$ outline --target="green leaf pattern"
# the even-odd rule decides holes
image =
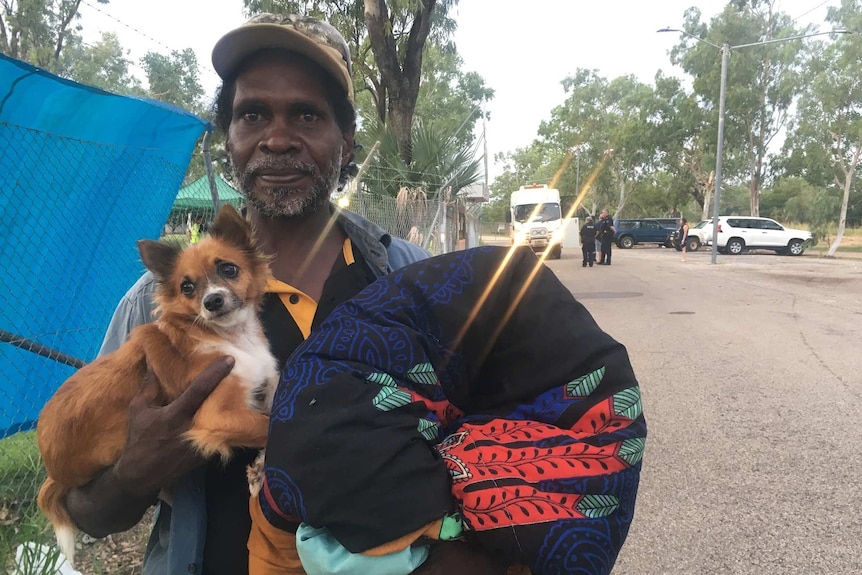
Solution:
[[[413,402],[411,396],[408,392],[391,387],[383,387],[373,400],[373,405],[378,409],[382,411],[388,411],[408,405]]]
[[[412,382],[423,385],[436,385],[437,381],[437,376],[431,363],[426,362],[415,366],[408,370],[406,377]]]
[[[429,441],[435,441],[438,437],[438,425],[437,423],[423,418],[419,420],[419,423],[417,429],[424,438]]]
[[[631,466],[633,466],[640,462],[643,456],[645,448],[645,438],[633,438],[624,440],[621,444],[619,451],[617,455]]]
[[[569,382],[566,386],[566,394],[570,397],[583,398],[587,397],[594,392],[601,382],[605,373],[605,366],[602,367],[590,373]]]
[[[619,498],[609,495],[585,495],[577,505],[577,510],[585,516],[593,519],[605,517],[616,511],[619,506]]]
[[[366,376],[366,381],[377,384],[382,386],[391,387],[396,387],[396,382],[389,374],[380,372],[375,372],[377,373],[372,373]]]
[[[633,387],[617,393],[613,397],[614,411],[616,415],[626,417],[633,420],[638,418],[642,412],[642,405],[640,392],[638,387]]]

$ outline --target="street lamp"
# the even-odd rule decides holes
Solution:
[[[821,32],[731,46],[726,42],[720,46],[716,44],[680,29],[664,28],[656,32],[675,32],[683,34],[720,50],[722,55],[719,103],[719,113],[714,193],[712,247],[711,264],[717,264],[717,235],[720,200],[722,160],[723,156],[725,105],[727,70],[727,66],[731,50],[783,42],[828,34],[850,34],[854,32],[846,30],[837,30],[826,32]]]

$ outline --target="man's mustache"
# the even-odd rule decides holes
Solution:
[[[299,172],[313,177],[317,176],[318,172],[317,168],[314,164],[302,162],[288,157],[267,157],[253,163],[249,163],[246,167],[244,171],[246,177],[257,177],[261,172],[270,171],[280,171]]]

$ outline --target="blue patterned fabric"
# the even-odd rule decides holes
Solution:
[[[534,573],[609,573],[632,521],[646,432],[639,389],[624,347],[607,335],[561,283],[528,249],[479,248],[432,258],[378,280],[336,310],[287,362],[274,400],[261,505],[268,520],[288,530],[300,522],[329,531],[349,552],[358,553],[394,540],[454,511],[462,515],[466,538],[513,562],[528,565]]]

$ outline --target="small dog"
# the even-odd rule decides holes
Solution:
[[[137,243],[144,264],[155,276],[157,284],[155,297],[160,315],[154,322],[134,328],[127,342],[116,351],[95,360],[69,378],[43,408],[37,426],[37,440],[48,474],[38,496],[38,505],[54,527],[60,547],[70,563],[74,563],[76,529],[65,505],[66,496],[72,488],[84,485],[117,460],[127,441],[130,402],[138,392],[149,365],[161,384],[161,400],[164,405],[176,399],[199,373],[220,354],[235,357],[234,369],[201,406],[186,437],[201,454],[229,459],[234,447],[265,447],[271,403],[279,377],[277,362],[271,354],[257,315],[270,276],[268,258],[261,253],[250,224],[228,204],[219,211],[208,237],[184,250],[168,244],[144,240]]]

